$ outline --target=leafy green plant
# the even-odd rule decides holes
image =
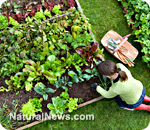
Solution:
[[[78,102],[78,98],[74,98],[73,100],[73,98],[69,98],[69,94],[67,93],[68,89],[66,87],[65,92],[61,92],[63,93],[59,95],[61,96],[53,97],[52,99],[52,103],[47,104],[48,109],[49,108],[51,115],[57,115],[55,114],[59,115],[63,114],[63,113],[68,107],[68,111],[71,112],[74,110],[76,110],[78,105],[77,102]]]
[[[78,101],[78,98],[74,98],[73,100],[73,98],[69,98],[68,105],[67,103],[68,110],[69,112],[73,112],[72,111],[77,109],[78,103],[77,105]]]
[[[6,91],[10,91],[15,90],[15,91],[19,89],[19,88],[23,88],[25,86],[22,86],[22,84],[25,80],[24,76],[17,77],[19,76],[15,75],[13,76],[12,77],[11,75],[10,80],[5,80],[5,82],[8,86],[8,90],[7,88]]]
[[[78,102],[80,105],[83,101],[83,99],[81,98],[80,99],[79,97]]]
[[[109,79],[105,76],[103,74],[101,79],[100,75],[98,75],[99,78],[101,83],[100,86],[102,86],[106,91],[109,86],[108,85],[112,83],[110,82],[112,81],[108,80]]]
[[[58,80],[54,82],[56,83],[54,85],[57,87],[55,88],[63,87],[61,88],[66,89],[67,84],[69,87],[73,87],[72,86],[73,83],[71,82],[67,82],[69,81],[69,77],[63,76],[65,77],[59,78],[58,76]]]
[[[42,20],[40,19],[45,20],[46,20],[46,18],[44,14],[40,12],[36,12],[35,16],[34,17],[38,20]]]
[[[42,111],[41,107],[42,107],[41,103],[43,99],[42,98],[38,99],[39,98],[35,98],[33,99],[28,99],[30,100],[26,103],[22,105],[22,109],[19,111],[23,113],[26,118],[31,119],[31,116],[35,116],[35,113],[40,111],[41,113]]]
[[[73,112],[72,111],[77,109],[78,103],[77,105],[78,101],[78,98],[69,98],[69,94],[67,93],[68,89],[66,88],[65,92],[61,92],[63,93],[60,95],[63,99],[67,100],[67,107],[69,112]]]
[[[78,32],[78,36],[77,34],[75,38],[72,37],[74,36],[69,35],[71,36],[67,36],[63,39],[67,42],[70,43],[74,50],[75,49],[78,47],[82,46],[86,46],[88,42],[93,42],[93,40],[90,34],[89,34],[85,32],[83,33],[85,34],[81,34],[81,32]],[[82,29],[81,26],[80,29]]]
[[[66,105],[67,101],[62,99],[58,96],[57,97],[53,97],[52,99],[52,103],[47,104],[47,106],[50,111],[51,115],[57,115],[55,114],[59,115],[63,114],[63,113],[67,107]]]
[[[47,8],[44,12],[44,15],[48,16],[49,18],[53,17],[51,15],[51,13]]]
[[[10,24],[14,26],[18,26],[19,24],[17,21],[10,17],[9,16]]]
[[[24,60],[18,57],[13,53],[10,54],[4,54],[2,59],[1,62],[2,66],[0,72],[0,76],[2,76],[6,75],[11,76],[9,75],[14,72],[17,73],[23,66],[23,62],[22,64],[23,61]]]
[[[150,26],[149,19],[149,13],[150,9],[148,4],[145,1],[141,0],[137,0],[133,1],[129,0],[123,1],[124,0],[119,0],[117,1],[121,1],[123,6],[124,6],[124,10],[125,16],[127,19],[129,27],[131,24],[133,29],[132,35],[135,35],[137,39],[138,40],[134,40],[137,42],[142,43],[143,47],[144,48],[140,51],[143,52],[145,54],[142,58],[144,62],[146,62],[148,67],[150,67],[150,60],[149,56],[150,52],[149,47],[150,45],[148,41],[149,41],[150,31],[149,24]]]
[[[58,4],[57,6],[56,4],[52,10],[52,12],[56,14],[57,16],[58,12],[60,14],[62,14],[62,11],[58,10],[60,9],[60,5]]]
[[[86,60],[84,56],[80,56],[79,54],[75,53],[72,55],[68,52],[67,53],[67,58],[62,57],[61,59],[63,60],[62,66],[66,68],[67,69],[71,67],[71,65],[75,67],[77,69],[81,70],[80,66],[84,66],[82,65],[87,64]]]
[[[0,15],[0,29],[6,29],[8,26],[8,21],[6,16],[2,15]]]
[[[28,74],[28,76],[26,84],[26,90],[29,91],[32,87],[32,81],[39,81],[42,76],[46,77],[52,85],[57,79],[56,76],[61,76],[61,74],[64,73],[64,70],[60,71],[62,72],[58,71],[61,70],[61,67],[59,66],[57,68],[53,67],[55,66],[60,65],[61,62],[59,60],[58,61],[54,55],[52,55],[48,57],[46,62],[44,64],[40,65],[40,62],[35,63],[34,61],[28,60],[24,61],[24,63],[28,63],[31,65],[25,65],[25,69],[24,67],[23,72],[27,72]]]
[[[42,82],[38,82],[35,86],[34,89],[38,94],[43,95],[43,99],[46,100],[48,99],[48,94],[46,93],[54,93],[55,91],[51,88],[46,88],[46,87]]]
[[[102,50],[99,49],[99,43],[98,42],[94,42],[92,46],[89,44],[85,47],[80,47],[76,49],[76,52],[80,55],[84,55],[86,57],[86,61],[90,62],[89,63],[90,65],[93,61],[93,58],[98,57],[102,60],[104,60],[103,56],[101,52]]]

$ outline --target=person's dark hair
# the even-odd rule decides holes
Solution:
[[[97,68],[99,73],[106,76],[110,76],[116,73],[118,73],[118,69],[117,68],[116,63],[114,63],[114,62],[110,60],[105,60],[107,61],[102,61],[98,66]],[[127,80],[128,79],[127,74],[123,71],[119,71],[119,76],[120,76],[119,80],[122,82]]]

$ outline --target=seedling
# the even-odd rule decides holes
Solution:
[[[54,93],[55,91],[51,88],[46,88],[46,87],[42,82],[38,82],[35,86],[34,89],[38,94],[43,95],[43,99],[46,100],[48,99],[48,94],[46,93]]]

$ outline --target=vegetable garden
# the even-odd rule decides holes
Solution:
[[[2,119],[1,120],[3,126],[9,129],[15,129],[30,122],[30,119],[24,121],[18,119],[18,122],[12,120],[8,122],[10,112],[25,114],[25,118],[29,118],[29,115],[41,114],[43,112],[51,113],[51,115],[61,115],[66,109],[70,112],[77,109],[77,106],[82,103],[100,96],[97,92],[92,91],[90,87],[91,84],[97,82],[106,89],[108,89],[110,85],[110,81],[107,80],[106,77],[99,75],[96,70],[96,65],[104,59],[103,49],[99,49],[99,44],[95,39],[91,32],[91,26],[84,17],[74,0],[51,0],[47,1],[41,0],[42,1],[26,2],[28,1],[18,4],[12,1],[8,1],[1,6],[0,25],[1,32],[0,33],[0,52],[1,50],[0,59],[0,86],[1,96],[0,98],[1,102],[0,106]],[[132,4],[126,1],[122,1],[123,6],[127,8],[123,9],[127,11],[125,16],[130,20],[129,25],[132,25],[133,29],[137,29],[132,34],[137,34],[136,38],[142,38],[143,34],[148,39],[149,32],[145,30],[147,35],[145,35],[143,31],[139,31],[142,22],[148,28],[149,15],[142,14],[143,22],[139,21],[139,25],[134,25],[132,20],[134,15],[129,18],[128,9],[132,8],[128,6]],[[144,44],[145,40],[142,41],[136,40]],[[150,56],[146,53],[146,59]],[[140,2],[146,6],[147,7],[146,3]],[[136,9],[133,5],[132,10]],[[144,22],[145,18],[148,22]],[[137,8],[141,9],[139,5]],[[145,62],[149,65],[148,61]],[[148,11],[144,12],[148,14]]]
[[[22,5],[17,5],[12,2],[3,3],[0,16],[1,20],[0,28],[1,30],[0,34],[1,39],[0,50],[1,51],[0,58],[1,66],[0,75],[1,76],[0,83],[1,99],[1,107],[3,112],[8,116],[10,112],[23,113],[26,119],[24,122],[30,122],[30,117],[43,112],[51,113],[51,115],[60,115],[67,109],[70,113],[77,108],[78,104],[82,103],[100,96],[97,92],[91,91],[90,85],[95,82],[100,83],[107,89],[106,77],[99,75],[96,69],[96,65],[102,60],[104,60],[103,49],[99,49],[99,43],[95,41],[89,30],[91,27],[87,20],[83,17],[74,0],[63,1],[63,0],[56,4],[57,1],[52,1],[48,2],[44,1],[27,3],[23,1]],[[5,128],[10,127],[14,128],[19,126],[13,126],[12,120],[12,125],[7,123],[1,123]],[[13,124],[21,123],[18,118],[18,122]]]

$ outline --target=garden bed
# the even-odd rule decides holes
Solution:
[[[127,20],[128,24],[128,26],[131,26],[133,30],[132,35],[135,35],[136,42],[140,43],[141,47],[142,47],[141,52],[144,53],[144,56],[142,56],[142,60],[146,63],[147,63],[147,66],[150,67],[149,61],[150,63],[150,57],[149,59],[150,53],[149,48],[150,42],[149,35],[150,37],[149,26],[149,15],[150,9],[148,3],[145,3],[147,2],[140,0],[142,1],[131,1],[127,0],[123,1],[124,0],[118,0],[123,8],[123,12]]]
[[[73,82],[72,86],[65,84],[68,89],[69,98],[76,98],[81,99],[79,105],[80,104],[77,108],[81,106],[86,105],[95,101],[102,99],[101,95],[91,89],[91,83],[97,83],[104,87],[108,88],[105,77],[100,76],[96,75],[96,71],[94,71],[97,61],[104,60],[102,52],[103,51],[99,49],[99,45],[96,41],[91,30],[87,21],[77,0],[74,5],[76,8],[80,8],[81,14],[83,18],[82,22],[85,28],[88,28],[87,31],[91,36],[90,40],[88,42],[91,44],[89,49],[89,45],[79,46],[71,48],[70,46],[68,43],[71,41],[68,41],[67,45],[72,49],[69,50],[66,54],[64,53],[56,56],[47,54],[47,58],[42,57],[43,61],[41,61],[43,66],[45,62],[49,62],[49,64],[52,64],[52,59],[58,59],[54,62],[62,61],[62,64],[74,54],[81,54],[75,62],[78,62],[79,57],[83,57],[83,52],[86,59],[82,61],[85,63],[83,64],[80,63],[77,67],[77,63],[73,66],[70,61],[58,71],[62,71],[65,67],[65,72],[61,74],[53,75],[47,72],[43,72],[42,67],[39,69],[35,63],[37,64],[36,50],[35,48],[31,50],[32,54],[36,57],[34,62],[32,58],[33,55],[29,55],[29,59],[25,59],[21,61],[27,64],[28,66],[23,70],[21,66],[16,72],[12,70],[7,76],[3,69],[4,77],[1,76],[0,81],[1,92],[0,95],[1,95],[0,100],[1,100],[0,107],[3,108],[5,103],[6,113],[12,112],[13,108],[12,102],[16,101],[15,106],[17,110],[17,114],[20,114],[20,110],[22,109],[23,104],[27,103],[31,99],[35,98],[40,99],[45,97],[34,91],[34,86],[37,85],[37,81],[40,83],[47,88],[51,88],[55,92],[51,93],[47,93],[48,99],[46,100],[42,100],[41,103],[42,107],[41,108],[43,113],[48,113],[51,111],[47,108],[47,104],[52,103],[52,98],[60,95],[60,94],[66,90],[60,87],[60,85],[58,89],[54,83],[58,77],[66,77],[69,75],[67,82]],[[36,81],[32,80],[29,84],[25,84],[24,88],[19,87],[24,85],[24,80],[21,79],[22,76],[20,73],[22,70],[29,73],[30,69],[34,69],[35,66],[38,76]],[[67,11],[70,7],[66,6],[67,4],[63,4],[62,1],[57,0],[57,1],[50,0],[49,2],[52,2],[61,7],[62,11]],[[11,76],[13,77],[17,74],[23,82],[19,82],[20,86],[16,89],[14,86],[14,79],[9,80]],[[52,13],[51,12],[52,18],[46,17],[42,23],[50,24],[45,22],[47,20],[49,21],[56,18],[53,17],[59,18],[58,19],[62,20],[62,16],[61,18],[60,15],[53,16],[56,14]],[[19,17],[15,20],[20,24],[23,24],[25,18],[22,17],[20,20]],[[27,52],[20,52],[18,57],[24,58]],[[27,79],[25,80],[31,81],[29,74],[22,77]],[[12,10],[6,9],[3,14],[8,18],[9,17],[5,11],[10,11]],[[28,3],[28,7],[33,4],[33,8],[36,7],[34,2],[32,0],[32,4]],[[99,58],[94,57],[97,53],[101,53]],[[47,79],[43,78],[39,79],[39,75],[42,76],[44,75]],[[72,31],[71,26],[65,31]],[[88,50],[86,54],[84,48],[87,46]],[[34,34],[33,24],[31,25],[32,30]],[[23,15],[26,10],[19,13]],[[42,114],[41,111],[35,113],[38,114]],[[43,40],[47,41],[47,39],[43,37]],[[39,23],[34,22],[39,26],[40,20]],[[64,51],[62,48],[58,51]],[[23,2],[23,7],[20,8],[23,10],[24,4]],[[17,78],[16,83],[20,80]],[[31,17],[32,14],[27,13]],[[59,68],[56,63],[56,68]],[[63,42],[60,46],[65,44]],[[37,47],[36,43],[33,44]],[[50,45],[51,51],[54,46],[52,48]],[[64,26],[68,26],[65,23]],[[17,36],[21,36],[18,33]],[[18,126],[15,126],[15,130]],[[31,40],[29,37],[28,41]],[[65,14],[63,12],[63,17]],[[46,35],[43,33],[44,37]],[[2,37],[1,41],[4,39]],[[27,121],[19,120],[25,122]],[[68,17],[70,15],[66,15]],[[85,32],[81,32],[82,34]],[[64,59],[62,60],[62,56]],[[36,120],[32,120],[32,122]],[[5,59],[2,60],[5,61]],[[68,13],[71,11],[67,12]],[[40,30],[35,30],[38,31]],[[78,35],[80,34],[75,34]]]

